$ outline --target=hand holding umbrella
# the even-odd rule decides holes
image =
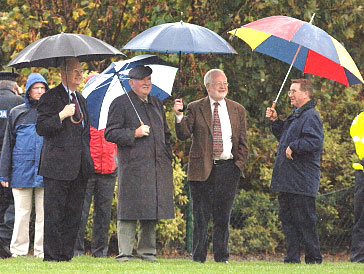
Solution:
[[[139,128],[136,129],[135,134],[135,138],[140,138],[145,136],[149,136],[150,132],[150,126],[142,124]],[[141,123],[143,123],[142,121]]]
[[[184,108],[183,102],[184,103],[182,98],[177,98],[176,100],[175,98],[174,108],[174,112],[175,110],[176,115],[180,115],[181,111],[182,112]]]
[[[64,109],[59,113],[60,119],[62,122],[65,118],[69,117],[72,117],[75,113],[75,105],[73,104],[67,104],[69,105],[65,105]]]

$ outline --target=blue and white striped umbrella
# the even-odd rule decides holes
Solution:
[[[153,55],[140,55],[124,61],[114,62],[100,74],[90,79],[87,83],[82,92],[83,95],[87,100],[91,126],[97,129],[104,129],[106,125],[109,108],[113,100],[120,95],[124,94],[124,90],[120,83],[121,80],[126,92],[131,91],[128,74],[129,70],[138,65],[147,65],[151,67],[153,71],[152,76],[152,83],[153,85],[151,95],[163,100],[170,96],[171,96],[172,89],[176,74],[178,69],[169,65],[164,61]]]

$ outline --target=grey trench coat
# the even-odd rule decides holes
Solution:
[[[110,106],[105,134],[105,139],[118,145],[119,182],[118,205],[118,219],[123,220],[148,220],[169,219],[174,218],[172,154],[170,142],[171,134],[166,120],[165,111],[161,101],[155,97],[148,95],[148,103],[144,103],[133,91],[129,91],[129,95],[144,124],[150,126],[150,134],[141,138],[134,138],[135,129],[139,127],[140,123],[134,110],[127,96],[123,95],[115,99]]]

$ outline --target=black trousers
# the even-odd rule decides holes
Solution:
[[[72,259],[74,252],[74,247],[78,231],[81,218],[82,207],[84,199],[87,182],[87,179],[84,179],[80,173],[76,179],[71,181],[66,181],[56,180],[48,178],[44,178],[44,261],[68,261]]]
[[[12,236],[13,229],[15,217],[15,212],[14,203],[0,203],[0,246],[5,246],[9,248]],[[0,199],[2,198],[1,196]]]
[[[214,260],[218,262],[229,260],[229,251],[228,247],[230,215],[240,176],[240,169],[234,164],[232,160],[228,160],[218,165],[214,165],[210,175],[206,182],[190,182],[191,193],[193,204],[193,216],[194,220],[193,241],[193,260],[203,262],[205,261],[208,249],[208,224],[212,215],[213,221],[213,246]]]
[[[112,206],[112,201],[113,201],[116,178],[113,174],[102,174],[94,173],[88,180],[84,202],[83,204],[82,215],[77,238],[74,250],[74,255],[80,255],[85,254],[85,249],[84,242],[85,232],[88,220],[91,203],[93,198],[94,209],[93,214],[93,222],[91,248],[92,256],[97,257],[103,257],[107,256],[108,248],[108,234],[110,226]]]
[[[352,231],[351,256],[351,262],[357,262],[364,263],[364,172],[360,170],[355,170],[355,181],[354,204],[354,214],[355,220],[354,225]]]
[[[289,193],[280,192],[278,196],[280,206],[280,210],[279,212],[287,245],[287,254],[284,260],[285,263],[300,263],[301,250],[300,245],[303,244],[305,251],[305,263],[322,263],[322,257],[320,251],[320,244],[316,226],[317,222],[315,199],[314,197]]]

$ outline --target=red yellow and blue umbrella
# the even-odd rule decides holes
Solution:
[[[228,32],[234,35],[245,41],[251,47],[253,51],[265,54],[280,60],[289,64],[293,62],[293,66],[305,73],[313,74],[339,82],[347,86],[358,84],[364,84],[364,81],[358,69],[350,55],[346,50],[337,40],[321,29],[309,23],[291,17],[283,16],[272,16],[255,21]],[[297,51],[299,51],[295,61],[293,61]]]

